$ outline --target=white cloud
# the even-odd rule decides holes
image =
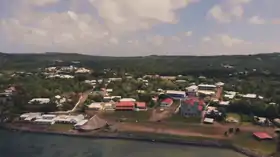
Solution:
[[[208,36],[204,37],[203,37],[202,41],[205,42],[207,42],[211,40],[212,39]]]
[[[212,7],[208,12],[208,14],[207,16],[214,19],[215,20],[220,23],[229,23],[233,20],[242,18],[244,13],[244,8],[242,7],[246,4],[251,2],[251,0],[228,0],[221,4],[217,4]]]
[[[177,36],[172,36],[171,39],[172,41],[179,42],[181,41],[181,38]]]
[[[189,37],[192,36],[193,32],[191,31],[187,31],[186,33],[185,31],[185,36]]]
[[[220,34],[222,35],[218,35],[218,40],[220,40],[223,45],[227,47],[231,47],[235,45],[242,44],[248,43],[247,42],[243,40],[238,38],[232,37],[230,35],[224,34]]]
[[[30,5],[37,6],[41,7],[54,4],[60,1],[58,0],[25,0],[25,4],[26,3]]]
[[[66,5],[65,0],[15,0],[14,6],[9,6],[11,14],[4,18],[0,18],[0,47],[6,47],[17,52],[44,52],[48,51],[65,52],[72,52],[105,55],[139,55],[162,54],[179,54],[184,55],[201,54],[205,54],[209,55],[221,52],[240,53],[259,52],[263,50],[265,52],[277,51],[279,47],[277,43],[269,43],[261,44],[250,42],[235,36],[240,29],[234,29],[232,35],[223,34],[207,36],[214,31],[206,23],[204,28],[199,27],[195,28],[197,33],[188,30],[189,26],[183,25],[179,22],[179,28],[187,27],[187,29],[178,31],[174,26],[181,19],[185,20],[183,14],[180,18],[177,10],[185,8],[192,2],[197,2],[197,0],[140,0],[142,1],[130,0],[69,0]],[[214,6],[208,16],[212,17],[220,22],[229,22],[243,17],[244,7],[250,1],[246,0],[227,0],[227,2]],[[154,31],[155,26],[165,24],[170,26],[168,32],[160,33],[160,31]],[[199,26],[201,20],[195,20]],[[216,30],[225,30],[220,26]],[[226,29],[231,29],[231,26],[226,25]],[[197,38],[202,40],[203,42],[197,41]],[[274,23],[280,22],[274,19]],[[195,22],[193,21],[186,21],[189,23]],[[267,23],[273,22],[268,20]]]
[[[249,44],[250,42],[244,40],[236,37],[234,37],[228,34],[219,34],[215,35],[211,37],[207,36],[202,38],[202,42],[205,42],[214,44],[219,45],[225,47],[231,48],[231,47],[240,45],[245,44]]]
[[[63,1],[57,0],[27,0],[25,1],[19,1],[15,7],[17,8],[13,15],[15,16],[5,19],[0,19],[0,32],[4,33],[8,37],[8,41],[11,45],[16,44],[29,45],[28,47],[33,51],[41,50],[46,51],[72,51],[84,53],[92,52],[92,50],[101,50],[105,47],[117,45],[125,43],[129,45],[138,45],[141,41],[137,39],[134,39],[129,42],[122,42],[131,36],[139,30],[147,30],[158,24],[166,23],[169,24],[173,24],[179,21],[178,17],[176,15],[176,10],[187,7],[189,3],[197,2],[193,0],[143,0],[139,1],[123,0],[87,0],[90,8],[97,11],[98,15],[89,13],[72,10],[72,9],[79,8],[83,1],[69,0],[70,4],[70,9],[62,12],[38,11],[38,7],[46,7],[50,5],[55,5]],[[163,36],[157,36],[149,40],[155,45],[159,45],[163,42],[164,38]],[[191,36],[191,32],[185,35]],[[180,39],[174,38],[175,41]],[[73,7],[74,3],[76,7]]]
[[[154,36],[148,36],[146,37],[146,41],[156,46],[160,46],[164,43],[165,37],[160,35],[156,35]]]
[[[132,31],[144,29],[148,29],[156,24],[161,23],[166,23],[173,24],[178,22],[175,11],[178,9],[185,8],[189,3],[194,2],[189,0],[143,0],[139,1],[125,0],[90,0],[91,4],[96,8],[98,12],[100,17],[104,19],[106,24],[111,30],[118,31]]]
[[[274,19],[272,20],[272,24],[280,24],[280,18],[278,19]]]
[[[252,24],[259,24],[257,25],[261,24],[265,24],[265,20],[258,16],[254,16],[250,18],[248,22]]]

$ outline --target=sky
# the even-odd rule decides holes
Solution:
[[[93,55],[116,56],[135,56],[158,55],[224,55],[265,53],[280,52],[280,0],[0,0],[0,51],[11,53],[32,53],[55,52],[80,53]]]

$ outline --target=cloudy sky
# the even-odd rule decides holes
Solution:
[[[280,0],[0,0],[0,52],[21,53],[32,52],[36,53],[49,52],[73,52],[97,55],[129,56],[136,55],[149,55],[153,54],[162,55],[191,55],[244,54],[280,52]]]

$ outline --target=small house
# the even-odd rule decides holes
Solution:
[[[28,102],[29,104],[36,103],[36,102],[40,104],[46,104],[50,102],[50,99],[48,98],[34,98],[32,99]]]
[[[115,110],[122,110],[133,111],[135,107],[135,102],[131,101],[119,101],[121,102],[117,102],[115,105]]]
[[[136,102],[135,109],[135,111],[147,111],[147,106],[145,102]]]
[[[168,107],[172,105],[173,103],[173,99],[169,98],[167,98],[163,99],[160,103],[160,106],[163,107]]]
[[[88,107],[88,109],[93,110],[100,111],[98,110],[103,110],[103,103],[101,102],[96,102],[92,103],[86,107]]]
[[[253,135],[256,139],[261,140],[272,140],[273,139],[272,136],[271,136],[268,134],[264,132],[254,132]]]
[[[55,121],[52,119],[36,119],[34,122],[34,123],[39,124],[47,125],[51,125],[55,124]]]
[[[81,127],[85,125],[88,121],[89,120],[86,119],[82,120],[74,125],[74,129],[78,130],[82,128]]]
[[[203,123],[208,124],[213,124],[214,123],[214,119],[212,118],[205,118],[203,121]]]

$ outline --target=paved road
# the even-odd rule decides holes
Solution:
[[[78,101],[75,105],[72,110],[64,111],[60,111],[54,112],[52,113],[63,114],[67,114],[73,112],[75,112],[77,108],[83,105],[86,100],[87,100],[88,96],[92,90],[87,90],[89,91],[84,91],[86,92],[82,93]]]
[[[87,100],[88,96],[92,90],[87,90],[89,91],[85,91],[84,94],[83,92],[75,106],[74,107],[70,112],[75,112],[77,108],[82,106],[83,104],[84,106],[84,102]]]

